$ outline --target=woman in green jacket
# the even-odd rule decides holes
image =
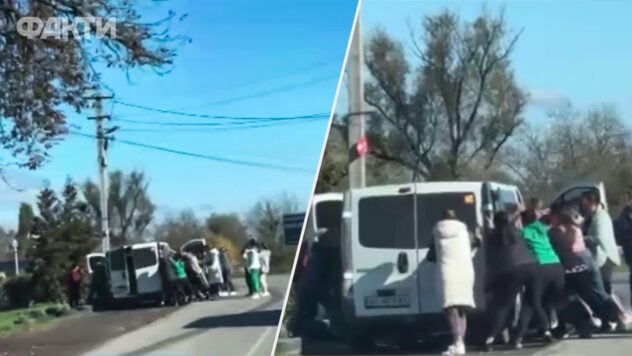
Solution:
[[[533,316],[535,314],[540,328],[548,342],[554,341],[551,332],[552,327],[546,310],[554,310],[555,306],[562,300],[564,291],[564,270],[556,253],[549,239],[548,232],[549,227],[538,219],[535,211],[529,210],[523,213],[523,235],[528,247],[534,255],[538,263],[533,281],[524,292],[528,294],[525,299],[529,301],[521,309],[517,336],[515,342],[516,348],[522,348],[522,340],[527,331],[528,327]]]

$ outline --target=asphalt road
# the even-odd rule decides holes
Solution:
[[[486,353],[471,350],[467,354],[502,355],[509,355],[516,356],[520,355],[539,356],[559,355],[574,356],[624,356],[629,355],[632,348],[632,334],[626,333],[615,333],[611,334],[599,334],[590,339],[583,340],[571,339],[556,343],[552,345],[534,344],[526,344],[524,349],[518,351],[500,348],[492,352]],[[300,355],[354,355],[344,344],[334,342],[313,342],[302,344],[301,339],[280,339],[275,354],[279,356]],[[440,340],[434,340],[421,344],[411,353],[404,353],[386,348],[375,349],[373,354],[391,355],[395,354],[402,355],[438,355],[445,348],[444,343],[450,341]],[[617,295],[622,298],[623,303],[629,310],[630,306],[630,291],[627,273],[615,276],[613,287]],[[476,327],[470,324],[469,328]]]
[[[283,302],[283,297],[290,276],[269,276],[269,282],[272,296],[256,300],[241,297],[220,300],[213,302],[198,302],[183,308],[151,324],[116,338],[84,354],[84,356],[130,356],[134,355],[155,356],[173,355],[182,356],[268,356],[272,349]]]

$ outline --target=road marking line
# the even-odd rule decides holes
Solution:
[[[253,356],[258,349],[265,340],[268,335],[273,328],[272,327],[268,327],[265,331],[259,338],[257,341],[245,356]]]

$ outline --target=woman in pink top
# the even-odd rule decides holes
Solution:
[[[595,288],[591,270],[595,263],[591,252],[586,248],[581,228],[582,219],[577,211],[570,207],[562,207],[552,213],[552,226],[549,232],[551,242],[565,269],[565,286],[568,293],[577,295],[586,302],[600,319],[607,319],[609,315],[609,298],[602,288]],[[565,323],[561,322],[560,326],[565,332]],[[599,325],[594,321],[594,326]]]

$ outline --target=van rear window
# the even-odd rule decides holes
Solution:
[[[451,193],[439,193],[423,194],[417,195],[418,231],[418,237],[417,239],[419,248],[428,248],[431,242],[433,237],[432,233],[435,226],[442,218],[445,211],[450,209],[455,211],[457,219],[466,224],[471,232],[475,231],[477,224],[477,211],[475,197],[474,193],[461,192],[457,193],[449,192]]]
[[[323,201],[316,204],[316,221],[318,228],[337,229],[340,227],[341,223],[343,204],[341,201]]]
[[[143,248],[133,249],[133,255],[134,265],[137,269],[151,266],[157,264],[156,247],[147,247]]]
[[[111,270],[116,271],[124,270],[126,269],[125,264],[125,256],[124,251],[122,248],[118,248],[120,249],[113,250],[109,252],[108,253],[110,268]]]
[[[369,248],[400,249],[411,249],[415,248],[414,232],[414,201],[412,195],[399,195],[397,196],[367,197],[359,200],[359,209],[358,213],[359,221],[359,241],[362,246]]]

